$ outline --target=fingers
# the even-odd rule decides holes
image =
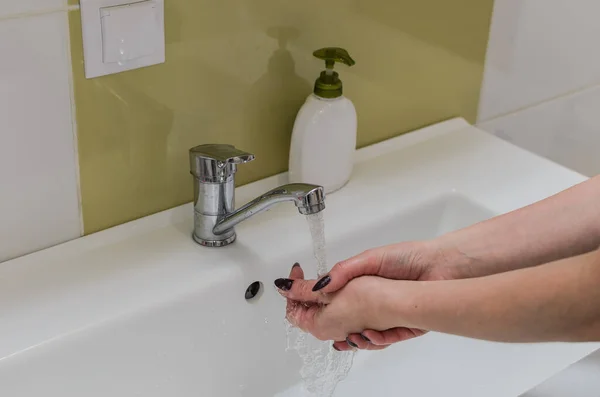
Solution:
[[[390,346],[388,345],[376,345],[367,342],[363,340],[362,341],[355,339],[356,335],[353,335],[348,338],[352,340],[351,341],[359,346],[358,349],[365,350],[382,350]],[[357,348],[350,345],[347,339],[344,341],[337,341],[333,343],[334,349],[338,351],[345,351],[356,350]],[[357,337],[361,340],[360,336]]]
[[[308,303],[319,303],[324,304],[329,303],[330,299],[325,295],[320,293],[316,293],[312,291],[316,281],[312,280],[304,280],[304,272],[299,264],[295,264],[292,268],[289,278],[285,279],[278,279],[274,282],[280,293],[289,300]]]
[[[388,345],[376,345],[371,342],[369,338],[368,338],[363,334],[352,334],[346,339],[347,345],[351,348],[357,348],[363,350],[382,350],[390,346]]]
[[[314,280],[295,280],[288,291],[283,291],[282,293],[286,298],[301,302],[312,303],[317,303],[326,304],[330,303],[330,297],[325,294],[312,292],[316,281]]]
[[[290,323],[305,332],[311,333],[315,325],[315,317],[320,309],[320,306],[316,305],[306,305],[300,302],[288,300],[288,304],[286,310],[287,311],[286,316]]]
[[[346,338],[346,341],[349,346],[353,348],[360,349],[366,349],[369,347],[370,343],[369,341],[362,337],[358,334],[352,334]]]
[[[343,341],[335,341],[332,346],[333,346],[334,349],[341,352],[346,351],[350,351],[355,349],[350,346],[349,346],[347,342],[345,340]]]
[[[313,282],[308,286],[305,284],[310,283],[304,280],[304,273],[300,265],[296,262],[291,270],[289,279],[279,279],[275,281],[275,285],[279,288],[280,293],[287,298],[286,313],[286,317],[291,324],[306,332],[310,332],[314,327],[316,315],[320,309],[319,305],[310,304],[310,301],[302,302],[298,299],[292,297],[296,295],[309,295],[303,290],[308,289],[311,295],[318,295],[311,292]]]
[[[373,345],[381,346],[385,346],[404,341],[423,335],[425,332],[421,330],[406,328],[394,328],[389,330],[383,331],[379,331],[367,330],[362,332],[362,336],[363,335],[370,340]]]
[[[281,284],[278,286],[281,294],[285,296],[284,291],[285,288],[296,280],[304,280],[304,274],[303,270],[299,264],[300,263],[295,263],[292,267],[289,275],[289,279],[284,279],[276,280],[275,284]],[[286,306],[286,318],[287,314],[294,310],[299,303],[290,299],[287,299]],[[282,283],[281,285],[282,280],[286,280]]]
[[[290,283],[284,282],[285,287],[279,287],[281,292],[285,292],[284,296],[285,296],[289,299],[293,299],[288,296],[288,292],[292,291],[293,282],[298,281],[300,284],[304,279],[304,272],[302,268],[299,263],[295,263],[292,268],[289,277]],[[300,288],[296,286],[293,290],[296,291]],[[286,280],[280,278],[279,283],[281,283],[281,280]],[[278,285],[278,280],[276,280],[275,284]],[[291,293],[294,295],[294,292]]]
[[[275,284],[277,288],[281,291],[288,291],[291,289],[292,285],[295,280],[304,280],[304,273],[300,265],[297,263],[293,265],[293,266],[290,272],[289,278],[282,278],[275,280]]]
[[[304,274],[303,270],[299,264],[295,263],[292,267],[289,277],[290,280],[300,280],[304,279]],[[294,310],[296,305],[298,305],[298,302],[293,301],[289,299],[287,299],[286,306],[286,316],[287,318],[287,313],[289,313]],[[282,291],[281,287],[280,289],[280,293]],[[277,285],[277,280],[276,283]]]
[[[404,341],[423,335],[425,331],[407,328],[396,328],[383,331],[365,330],[360,334],[352,334],[344,341],[336,341],[333,345],[336,350],[341,351],[345,351],[357,349],[364,350],[381,350],[387,348],[392,344]]]
[[[289,277],[289,278],[293,280],[298,279],[304,279],[304,273],[299,263],[295,263],[292,267]]]
[[[314,287],[314,291],[318,291],[324,293],[329,293],[336,292],[348,283],[351,279],[365,275],[377,275],[380,269],[381,259],[380,250],[376,249],[363,252],[363,253],[336,264],[329,273],[318,281]]]

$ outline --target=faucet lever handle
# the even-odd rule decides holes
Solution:
[[[240,150],[229,144],[203,144],[190,149],[190,171],[194,176],[202,181],[209,182],[223,182],[231,176],[237,171],[237,164],[242,164],[252,161],[255,157],[253,154]]]
[[[224,163],[237,164],[242,164],[254,160],[255,156],[253,154],[240,150],[229,144],[206,144],[204,145],[200,145],[190,149],[190,153],[197,157]]]

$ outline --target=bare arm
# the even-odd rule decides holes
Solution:
[[[403,292],[391,287],[388,293],[397,295],[394,304],[390,304],[391,312],[386,314],[396,318],[399,322],[394,326],[406,326],[481,339],[505,342],[585,341],[600,341],[600,251],[590,253],[544,265],[480,278],[432,282],[416,282],[411,290]]]
[[[525,293],[529,283],[547,271],[534,266],[592,252],[600,245],[600,175],[549,198],[529,206],[426,242],[409,242],[373,249],[335,265],[331,272],[316,283],[302,280],[295,280],[286,295],[290,300],[310,302],[315,300],[314,290],[328,295],[340,290],[352,280],[364,275],[375,275],[392,280],[444,280],[467,279],[498,274],[500,280],[508,278],[508,284],[518,281],[525,286],[524,290],[514,291],[515,297]],[[378,345],[385,345],[408,339],[404,328],[396,328],[393,324],[388,327],[368,327],[350,332],[366,332],[369,338]],[[555,270],[556,264],[548,265],[554,274],[568,273],[580,269],[581,261],[591,257],[583,256],[564,261],[565,266],[574,266],[574,269]],[[533,277],[529,280],[518,279],[522,273],[513,271],[530,268],[531,273],[525,272],[523,278]],[[479,279],[473,288],[497,281],[486,279],[479,284]],[[400,292],[410,288],[408,283],[396,288]],[[354,334],[353,339],[358,345],[360,338]],[[453,302],[453,295],[448,294],[448,302]],[[558,277],[555,282],[566,282]],[[510,272],[501,277],[504,272]]]
[[[483,276],[537,265],[589,252],[600,246],[600,175],[539,202],[512,212],[443,236],[434,241],[448,262],[460,263],[460,274],[458,278]]]
[[[344,342],[350,340],[358,346],[361,338],[354,338],[354,334],[367,336],[363,348],[379,348],[390,343],[373,341],[374,330],[395,330],[401,340],[420,335],[414,330],[427,330],[479,339],[504,342],[577,342],[600,341],[600,250],[538,266],[481,277],[467,279],[432,281],[406,281],[367,276],[354,279],[335,294],[319,294],[316,300],[322,305],[288,305],[288,320],[322,340],[333,340],[339,350],[343,345],[357,347]],[[287,298],[292,291],[281,291]],[[314,285],[314,280],[306,282]]]

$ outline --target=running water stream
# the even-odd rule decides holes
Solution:
[[[306,333],[292,326],[286,321],[288,344],[287,349],[296,350],[302,361],[302,366],[300,373],[306,390],[311,396],[326,397],[332,397],[338,383],[347,377],[352,365],[354,355],[354,351],[340,352],[334,350],[330,341],[323,342]],[[306,215],[312,238],[314,255],[316,262],[316,274],[311,274],[310,267],[305,267],[306,278],[320,277],[328,272],[323,214],[320,212],[313,215]]]

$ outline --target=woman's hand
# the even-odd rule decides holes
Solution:
[[[338,344],[355,343],[348,339],[350,334],[358,334],[365,329],[376,329],[383,330],[394,328],[399,320],[396,314],[399,291],[396,284],[401,282],[377,277],[366,276],[354,279],[338,292],[320,296],[319,301],[311,304],[288,300],[287,317],[292,324],[320,339],[338,341],[334,346],[339,349]],[[294,266],[291,276],[302,276],[300,266]],[[385,346],[370,344],[365,348],[372,350],[381,349]],[[286,296],[286,292],[282,290],[282,295]],[[310,282],[314,285],[315,281]]]
[[[338,292],[322,295],[318,299],[319,303],[305,304],[290,301],[288,316],[292,323],[322,339],[332,339],[341,342],[342,338],[366,328],[378,330],[399,327],[428,330],[470,338],[501,342],[527,343],[538,342],[583,342],[600,341],[600,291],[597,284],[600,279],[600,250],[538,266],[474,278],[442,281],[412,281],[394,280],[367,276],[354,279]],[[314,286],[316,281],[306,282]]]
[[[317,282],[311,281],[304,281],[304,276],[298,265],[294,267],[289,279],[278,279],[276,284],[289,300],[299,302],[314,302],[326,299],[327,295],[338,291],[355,278],[367,275],[377,276],[389,279],[400,280],[414,280],[424,281],[445,280],[469,277],[468,259],[458,251],[449,247],[442,247],[437,240],[420,242],[405,242],[369,250],[335,265],[329,273]],[[348,337],[348,342],[336,342],[333,346],[340,350],[348,350],[352,348],[372,349],[376,346],[383,348],[395,343],[413,338],[425,334],[421,330],[405,328],[396,328],[380,331],[366,328]]]
[[[370,309],[381,305],[379,284],[387,284],[389,290],[389,279],[378,277],[362,277],[353,279],[337,292],[326,294],[312,292],[317,280],[304,280],[304,273],[299,264],[294,264],[288,279],[278,279],[275,283],[282,295],[287,298],[286,316],[291,323],[310,333],[321,339],[333,331],[327,322],[334,322],[340,324],[347,320],[345,316],[365,324],[359,331],[345,334],[344,338],[338,340],[334,338],[334,348],[341,351],[357,348],[368,350],[380,350],[386,348],[391,344],[425,334],[422,330],[402,327],[396,328],[381,328],[380,314]],[[343,328],[353,328],[350,324],[345,323]],[[391,316],[383,320],[388,321]],[[381,332],[374,329],[385,330]],[[368,319],[365,313],[369,314]]]
[[[372,249],[336,264],[328,274],[320,279],[314,288],[314,292],[331,293],[337,291],[346,285],[352,279],[366,275],[372,275],[397,280],[447,280],[467,277],[468,259],[454,248],[444,247],[436,240],[430,241],[404,242]]]

